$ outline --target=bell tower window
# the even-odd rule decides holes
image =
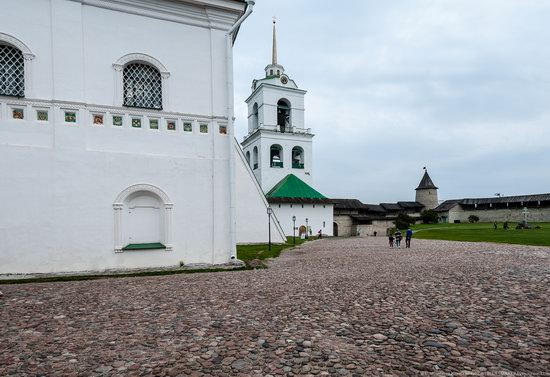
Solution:
[[[258,148],[255,146],[253,150],[253,170],[258,169]]]
[[[304,169],[304,152],[303,148],[297,146],[292,149],[292,168],[297,169]]]
[[[256,103],[254,103],[252,113],[252,117],[253,129],[257,129],[259,125],[258,110],[258,104]]]
[[[271,146],[270,151],[270,166],[273,168],[283,168],[283,149],[280,145],[276,144]]]
[[[280,99],[277,104],[277,126],[281,133],[291,132],[291,107],[289,102],[284,99]]]

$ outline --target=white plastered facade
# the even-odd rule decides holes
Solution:
[[[0,172],[3,182],[0,192],[3,198],[0,216],[0,273],[42,273],[161,267],[184,264],[221,264],[230,262],[234,248],[231,238],[229,149],[234,145],[228,134],[227,104],[226,33],[243,12],[245,5],[234,1],[140,1],[140,6],[125,0],[102,1],[90,0],[0,0],[2,15],[0,42],[22,49],[25,59],[25,98],[0,96]],[[144,62],[157,68],[162,78],[162,110],[122,107],[122,68],[129,62]],[[123,250],[127,244],[162,243],[166,248],[146,250]],[[24,119],[14,117],[21,112]]]

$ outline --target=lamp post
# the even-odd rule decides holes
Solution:
[[[268,227],[269,245],[269,251],[271,251],[271,215],[273,211],[271,207],[269,207],[267,208],[268,220]]]
[[[294,216],[292,217],[293,225],[293,243],[295,246],[295,232],[296,228],[295,226],[296,216]]]
[[[309,229],[308,222],[308,218],[305,219],[306,223],[306,234],[305,238],[308,239],[309,237]]]

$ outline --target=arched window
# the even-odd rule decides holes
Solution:
[[[0,44],[0,95],[22,97],[25,95],[25,80],[24,59],[22,51],[12,46]]]
[[[162,110],[162,82],[161,75],[158,69],[148,64],[140,63],[130,63],[125,66],[123,72],[124,101],[123,106],[155,109]]]
[[[273,168],[283,168],[283,149],[280,145],[276,144],[275,144],[271,146],[270,151],[270,166]]]
[[[132,53],[124,56],[117,60],[113,65],[115,72],[115,92],[114,105],[162,110],[170,110],[168,102],[169,96],[168,85],[170,74],[162,63],[149,55],[138,53]]]
[[[8,34],[0,33],[0,95],[19,97],[32,96],[31,90],[32,88],[32,61],[35,57],[27,46],[23,42]]]
[[[258,124],[259,120],[258,119],[258,104],[256,103],[254,103],[252,111],[252,119],[253,129],[257,129],[259,125]]]
[[[246,160],[249,166],[251,165],[251,158],[250,151],[247,151],[246,154]]]
[[[257,169],[258,167],[258,148],[255,146],[253,150],[253,169]]]
[[[284,133],[287,132],[291,132],[291,107],[289,102],[284,99],[280,99],[277,104],[277,124],[279,128],[280,132]]]
[[[304,169],[304,152],[303,148],[297,146],[292,149],[292,168],[299,169]]]

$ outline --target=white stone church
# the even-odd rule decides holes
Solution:
[[[252,11],[254,1],[226,0],[109,0],[0,0],[0,164],[2,204],[0,214],[0,274],[63,272],[174,266],[181,264],[223,264],[236,260],[236,242],[267,242],[267,200],[234,137],[232,47],[241,24]],[[272,229],[273,242],[284,242],[285,233],[275,220]]]

